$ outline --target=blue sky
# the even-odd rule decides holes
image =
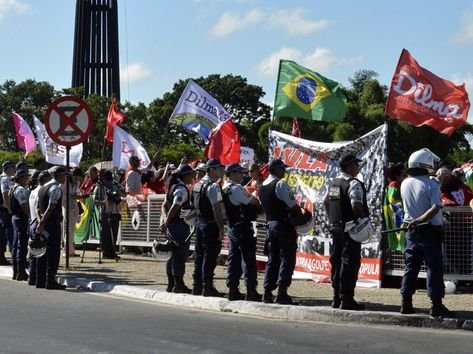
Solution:
[[[292,59],[305,66],[347,86],[348,80],[358,69],[372,69],[379,73],[379,79],[382,84],[389,84],[402,48],[408,49],[421,65],[440,76],[458,83],[466,82],[468,90],[473,93],[473,1],[414,1],[344,0],[332,1],[320,0],[302,1],[222,0],[118,0],[119,8],[121,85],[122,100],[147,103],[172,89],[174,83],[180,79],[203,76],[215,73],[240,75],[246,77],[250,83],[262,86],[266,93],[263,101],[273,104],[279,59]],[[58,89],[70,87],[71,79],[75,0],[0,0],[0,33],[1,43],[0,66],[0,82],[9,79],[20,81],[31,78],[41,81],[48,81]]]

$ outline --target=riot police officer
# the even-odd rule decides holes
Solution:
[[[268,259],[265,272],[264,287],[265,290],[263,300],[266,303],[274,303],[272,291],[278,288],[278,292],[275,301],[280,304],[296,304],[287,293],[287,289],[291,284],[296,261],[297,241],[297,234],[295,226],[291,224],[290,217],[299,217],[302,213],[301,208],[297,205],[293,191],[289,186],[286,181],[282,180],[285,176],[286,166],[283,161],[279,159],[275,159],[269,165],[269,170],[270,174],[260,187],[260,200],[266,215],[268,231],[267,239]]]
[[[16,170],[15,179],[15,185],[9,190],[10,209],[12,213],[13,237],[12,257],[13,271],[13,278],[19,281],[28,281],[28,275],[26,271],[28,234],[28,219],[30,215],[28,199],[29,199],[29,191],[27,187],[29,177],[29,173],[22,169]]]
[[[333,181],[329,188],[329,191],[324,201],[325,208],[330,222],[330,231],[332,235],[332,245],[330,258],[331,268],[331,279],[333,291],[333,298],[332,307],[348,310],[363,310],[365,305],[357,303],[354,299],[354,293],[361,261],[361,243],[353,240],[345,230],[346,223],[355,220],[368,216],[368,209],[364,184],[356,178],[359,172],[359,164],[360,160],[354,155],[349,154],[340,159],[339,164],[341,172]]]
[[[191,293],[191,290],[184,284],[185,264],[189,254],[189,247],[190,243],[188,239],[190,231],[190,226],[180,216],[181,209],[190,209],[190,194],[186,185],[191,185],[194,179],[195,172],[189,165],[181,165],[178,170],[172,173],[169,187],[162,210],[164,218],[160,228],[165,231],[168,238],[171,242],[171,256],[168,260],[166,266],[168,281],[167,291],[177,293]]]
[[[224,166],[216,159],[209,159],[206,164],[206,174],[199,182],[194,185],[192,193],[192,203],[195,208],[197,216],[195,249],[194,268],[193,278],[194,282],[193,287],[192,294],[196,295],[211,296],[215,296],[219,297],[224,296],[214,286],[214,273],[217,263],[217,259],[221,249],[225,231],[224,226],[225,212],[221,192],[221,187],[219,183],[224,174]]]
[[[439,185],[435,180],[430,178],[428,174],[433,173],[435,165],[440,159],[428,149],[421,149],[411,154],[408,161],[408,177],[401,183],[401,194],[405,212],[404,222],[408,224],[408,230],[406,236],[407,243],[404,255],[406,265],[401,288],[402,301],[401,314],[408,314],[414,313],[412,302],[412,297],[416,290],[417,278],[423,260],[427,268],[427,290],[432,303],[430,312],[431,316],[455,317],[455,313],[447,309],[442,303],[445,292],[443,276],[442,233],[442,221],[440,193]]]
[[[1,188],[0,200],[0,265],[11,265],[5,258],[6,245],[8,244],[12,253],[13,230],[11,219],[11,214],[9,196],[8,192],[14,183],[13,179],[15,174],[15,164],[10,161],[5,161],[2,165],[3,172],[0,178],[0,190]]]
[[[58,283],[55,278],[57,273],[60,257],[61,236],[62,206],[62,193],[60,184],[65,182],[66,174],[66,169],[60,165],[49,169],[53,179],[40,188],[38,195],[38,206],[40,219],[36,231],[38,233],[45,231],[49,234],[48,239],[47,250],[45,254],[37,260],[37,272],[36,287],[54,290],[62,290],[66,287]]]
[[[249,194],[241,184],[244,170],[238,163],[233,163],[226,166],[225,173],[228,178],[223,187],[223,199],[229,226],[228,231],[229,244],[228,245],[228,266],[227,287],[229,288],[228,299],[231,301],[236,300],[261,301],[261,295],[256,291],[257,281],[256,256],[256,240],[253,229],[252,222],[256,220],[256,208],[259,204],[259,200]],[[239,281],[243,272],[247,289],[246,298],[239,292]],[[244,267],[242,271],[242,260]]]

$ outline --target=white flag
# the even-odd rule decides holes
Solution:
[[[225,109],[217,100],[192,80],[189,81],[178,102],[170,118],[170,122],[198,133],[203,140],[207,143],[211,130],[221,123],[230,118],[230,114]]]
[[[58,144],[53,141],[49,136],[44,126],[39,119],[35,116],[33,116],[36,133],[36,135],[42,154],[45,158],[46,162],[55,165],[59,165],[66,166],[66,147]],[[83,147],[82,143],[71,147],[70,152],[70,166],[75,167],[79,166],[82,156],[83,151]]]
[[[240,163],[244,163],[253,164],[254,162],[254,149],[248,147],[240,146]]]
[[[129,157],[134,156],[138,156],[141,162],[141,168],[145,168],[150,164],[150,159],[146,151],[138,141],[132,136],[126,132],[118,126],[114,126],[113,149],[113,166],[123,169],[127,169],[129,165]]]

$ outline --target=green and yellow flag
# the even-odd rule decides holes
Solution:
[[[299,65],[293,61],[285,60],[280,61],[274,112],[274,117],[298,118],[311,120],[326,121],[342,121],[345,116],[347,104],[347,100],[341,89],[340,84],[306,68]]]

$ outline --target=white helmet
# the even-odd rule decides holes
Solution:
[[[34,257],[35,258],[40,258],[46,253],[49,234],[46,230],[41,233],[35,233],[29,238],[28,243],[28,249],[30,256]]]
[[[438,163],[441,159],[427,148],[423,148],[411,154],[408,161],[408,168],[422,168],[428,170],[429,173],[433,173],[435,169],[435,163]]]
[[[345,232],[348,232],[350,237],[355,241],[361,243],[369,240],[371,236],[375,235],[375,230],[371,223],[369,217],[364,217],[366,218],[362,218],[348,222],[346,223],[345,228]]]
[[[185,222],[186,224],[190,226],[194,226],[196,224],[196,220],[197,218],[195,209],[181,209],[180,212],[180,218],[182,218]]]
[[[160,242],[156,239],[155,239],[152,246],[152,253],[153,257],[159,261],[167,261],[171,256],[171,252],[173,248],[172,242],[169,240],[164,241],[166,242]]]

